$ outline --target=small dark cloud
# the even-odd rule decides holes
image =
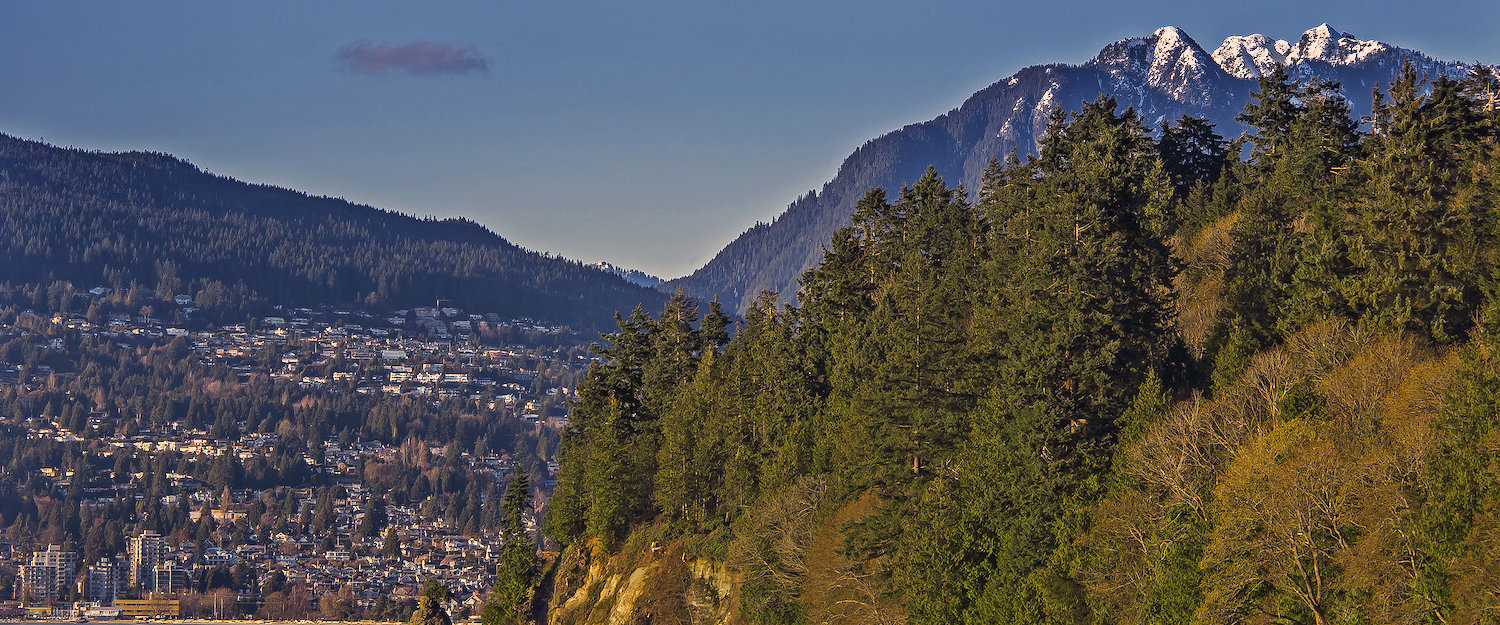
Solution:
[[[461,47],[443,43],[423,41],[400,45],[362,41],[342,46],[336,54],[336,59],[344,71],[356,73],[381,74],[400,71],[419,76],[459,75],[488,73],[490,61],[479,53],[473,45]]]

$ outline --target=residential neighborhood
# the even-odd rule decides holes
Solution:
[[[9,529],[0,540],[0,614],[38,618],[71,618],[212,616],[401,618],[430,579],[453,592],[455,615],[476,614],[492,584],[504,540],[496,522],[498,489],[521,470],[531,477],[534,507],[523,515],[526,531],[540,540],[537,521],[554,481],[556,440],[566,426],[575,384],[594,357],[571,330],[437,306],[387,311],[287,308],[247,323],[212,324],[195,317],[192,297],[179,296],[148,314],[109,312],[39,314],[22,310],[1,324],[0,357],[0,392],[17,406],[44,406],[39,412],[13,409],[0,415],[0,428],[46,448],[67,450],[21,475],[0,472],[18,488],[21,511],[0,516]],[[263,393],[290,404],[287,418],[257,426],[255,416],[204,415],[168,401],[168,408],[70,392],[83,368],[80,353],[121,353],[122,362],[178,353],[206,390],[223,402],[237,393]],[[481,434],[474,445],[430,439],[436,415],[377,435],[370,427],[301,426],[301,416],[341,402],[361,402],[355,420],[398,407],[481,420],[479,431],[513,432],[514,441]],[[82,528],[40,530],[62,503]],[[77,296],[102,302],[110,293],[102,287]],[[50,398],[85,408],[53,410]],[[43,511],[32,526],[26,501]],[[268,469],[275,477],[253,484]]]

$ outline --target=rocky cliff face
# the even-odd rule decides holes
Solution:
[[[908,126],[867,142],[845,160],[835,177],[820,190],[797,199],[776,221],[749,229],[694,274],[657,287],[669,293],[681,286],[690,294],[705,299],[718,296],[726,307],[742,312],[762,289],[774,290],[791,300],[801,272],[821,259],[822,247],[836,229],[848,224],[853,206],[869,187],[882,186],[892,193],[906,182],[916,180],[930,164],[951,183],[959,182],[976,191],[987,163],[1012,151],[1034,153],[1053,107],[1071,110],[1103,93],[1114,95],[1122,106],[1133,106],[1150,126],[1188,114],[1211,119],[1224,136],[1235,137],[1243,130],[1234,120],[1256,85],[1255,79],[1281,64],[1296,78],[1340,81],[1356,115],[1369,111],[1371,87],[1387,84],[1404,61],[1412,61],[1422,74],[1461,76],[1469,71],[1467,64],[1438,61],[1415,51],[1342,33],[1325,24],[1304,32],[1294,43],[1258,34],[1229,37],[1211,54],[1178,27],[1164,27],[1147,36],[1127,39],[1106,46],[1094,59],[1081,65],[1048,65],[1029,67],[978,92],[953,111],[926,122]]]
[[[656,545],[606,557],[592,546],[576,545],[563,554],[548,608],[548,623],[556,625],[623,625],[639,623],[697,625],[740,624],[746,622],[739,612],[739,578],[724,563],[688,555],[678,544]]]

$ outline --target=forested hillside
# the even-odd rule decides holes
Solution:
[[[821,261],[823,247],[838,228],[849,225],[855,206],[868,188],[879,186],[892,190],[917,179],[932,166],[951,185],[973,190],[981,187],[989,159],[1016,150],[1020,155],[1037,154],[1053,108],[1076,111],[1080,103],[1103,93],[1134,109],[1151,128],[1186,115],[1209,119],[1225,137],[1238,137],[1245,128],[1235,118],[1256,85],[1255,78],[1275,64],[1301,80],[1341,82],[1343,95],[1362,113],[1369,110],[1371,88],[1389,83],[1403,63],[1412,63],[1423,76],[1459,78],[1467,74],[1467,64],[1436,60],[1420,52],[1372,40],[1361,40],[1323,24],[1286,43],[1291,51],[1247,50],[1270,42],[1265,36],[1230,37],[1212,54],[1177,27],[1164,27],[1147,36],[1127,38],[1104,47],[1093,59],[1079,65],[1056,63],[1028,67],[975,93],[951,111],[925,122],[911,124],[866,142],[846,158],[833,178],[820,189],[797,198],[773,222],[749,228],[694,273],[661,286],[666,294],[681,288],[702,299],[717,297],[733,312],[745,312],[763,289],[777,290],[790,301],[802,272]]]
[[[1482,67],[1466,80],[1423,80],[1409,66],[1377,94],[1366,133],[1334,83],[1295,83],[1281,68],[1262,78],[1238,120],[1252,129],[1248,144],[1226,141],[1205,121],[1182,117],[1155,139],[1136,112],[1102,96],[1072,115],[1053,113],[1038,158],[995,160],[969,195],[932,172],[900,190],[870,189],[817,266],[802,275],[797,306],[762,294],[731,340],[718,313],[699,318],[696,301],[679,294],[655,317],[640,311],[619,323],[585,382],[562,447],[562,474],[549,509],[548,532],[571,549],[608,553],[658,541],[729,562],[741,575],[743,614],[763,623],[1490,623],[1500,605],[1500,428],[1500,302],[1495,301],[1500,190],[1500,81]]]
[[[166,154],[85,152],[0,135],[0,259],[0,282],[44,284],[63,279],[79,285],[103,285],[124,292],[135,282],[162,295],[187,294],[211,306],[254,310],[256,302],[291,305],[342,304],[393,308],[427,305],[442,297],[465,309],[591,327],[607,325],[613,313],[643,303],[655,306],[665,297],[592,267],[522,249],[471,221],[421,219],[343,201],[215,176]]]

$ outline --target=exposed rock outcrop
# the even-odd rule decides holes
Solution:
[[[548,607],[548,622],[557,625],[623,625],[641,623],[695,625],[739,624],[746,622],[738,610],[738,576],[724,563],[688,554],[678,542],[663,546],[655,544],[609,556],[593,545],[574,545],[563,554],[557,570],[552,600]]]

